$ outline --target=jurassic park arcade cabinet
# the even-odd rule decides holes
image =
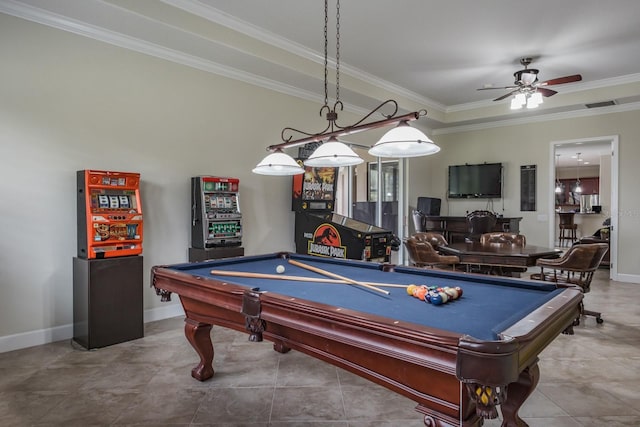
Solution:
[[[143,219],[140,197],[140,173],[86,170],[76,172],[77,189],[77,255],[73,261],[74,340],[87,349],[98,348],[139,338],[143,336]]]
[[[383,262],[389,262],[391,252],[392,232],[333,212],[335,203],[335,182],[338,168],[321,168],[305,167],[305,173],[293,176],[293,195],[292,208],[295,212],[295,236],[296,252],[301,254],[348,259]]]

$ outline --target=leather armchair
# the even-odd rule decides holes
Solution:
[[[447,246],[448,244],[447,240],[442,234],[433,232],[418,232],[420,233],[415,233],[412,237],[419,241],[426,242],[430,243],[432,247],[437,250],[438,246]]]
[[[460,259],[456,256],[442,255],[438,253],[434,247],[430,242],[442,241],[447,242],[440,234],[441,240],[434,236],[425,236],[428,235],[437,235],[437,233],[418,233],[418,237],[414,236],[407,238],[404,243],[409,255],[412,266],[421,267],[441,268],[450,267],[455,270],[455,265],[460,263]]]
[[[531,275],[531,279],[576,285],[585,293],[589,292],[593,275],[609,248],[608,244],[602,243],[594,243],[592,244],[581,244],[575,245],[569,248],[562,257],[555,259],[541,259],[537,260],[536,265],[540,266],[540,273],[535,273]],[[580,305],[580,315],[589,316],[594,316],[598,324],[604,323],[600,312],[591,311],[584,308],[583,301]],[[579,325],[580,317],[574,323],[574,325]]]
[[[514,233],[502,232],[491,232],[482,234],[480,238],[480,242],[482,245],[495,244],[513,245],[514,246],[522,247],[526,246],[526,236]]]

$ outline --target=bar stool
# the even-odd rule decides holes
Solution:
[[[574,221],[575,213],[573,212],[559,212],[559,232],[560,230],[559,239],[559,244],[561,247],[564,246],[564,242],[568,242],[570,247],[577,239],[577,225]]]

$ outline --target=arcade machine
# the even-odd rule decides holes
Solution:
[[[389,262],[393,240],[393,232],[347,217],[333,213],[335,198],[334,184],[337,173],[337,168],[321,168],[305,167],[305,173],[293,177],[293,197],[292,208],[295,212],[295,240],[297,253],[328,257],[381,262]]]
[[[77,171],[77,255],[73,261],[74,340],[87,349],[98,348],[143,337],[143,259],[142,255],[143,233],[143,218],[140,197],[140,174],[135,173],[89,170]]]
[[[239,256],[244,256],[244,250],[241,246],[242,242],[242,216],[239,205],[239,180],[235,178],[208,176],[191,177],[191,240],[192,246],[189,250],[189,262],[197,262],[212,259]]]

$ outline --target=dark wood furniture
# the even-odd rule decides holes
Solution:
[[[555,194],[555,199],[556,208],[561,207],[564,209],[580,209],[580,195],[587,194],[599,194],[599,177],[584,177],[580,179],[582,190],[579,194],[575,192],[576,183],[576,179],[560,179],[558,180],[560,184],[561,192]]]
[[[575,212],[558,212],[559,220],[559,245],[564,247],[565,243],[569,246],[574,243],[577,239],[577,225],[575,222]]]
[[[505,426],[526,425],[518,415],[519,408],[536,387],[540,374],[537,361],[541,352],[561,333],[570,332],[583,296],[578,289],[562,287],[555,284],[399,266],[386,272],[383,264],[291,254],[273,254],[152,268],[152,283],[163,300],[169,299],[172,292],[178,294],[186,315],[185,335],[201,359],[191,374],[202,382],[214,376],[211,330],[213,324],[249,333],[252,341],[267,339],[274,342],[274,350],[284,353],[294,349],[335,365],[390,389],[417,402],[416,410],[423,414],[425,424],[431,426],[481,426],[484,418],[496,417],[500,405]],[[322,281],[323,276],[287,263],[288,258],[361,281],[401,285],[401,289],[390,288],[390,296],[352,285],[232,277],[211,274],[212,269],[274,274],[277,265],[287,264],[287,275],[312,277]],[[436,283],[441,286],[459,286],[465,291],[461,298],[440,306],[428,304],[406,294],[404,287],[413,283]],[[224,363],[216,368],[224,373]]]
[[[510,245],[522,247],[526,246],[526,236],[515,233],[499,232],[491,232],[483,234],[480,238],[480,243],[483,245],[491,244],[498,245]]]
[[[589,293],[591,283],[593,276],[604,256],[609,251],[609,245],[606,243],[595,243],[591,244],[581,244],[572,246],[561,258],[555,259],[538,259],[536,265],[540,266],[540,273],[535,273],[531,275],[532,279],[566,284],[577,285],[585,293]],[[580,308],[580,315],[595,317],[597,323],[600,324],[604,321],[601,316],[600,312],[591,311],[584,308],[584,304],[581,301]],[[573,325],[579,325],[579,318],[577,318]]]
[[[211,259],[218,259],[231,257],[244,256],[244,248],[240,246],[221,246],[223,247],[203,248],[189,248],[188,253],[188,258],[189,262],[199,262]]]
[[[575,244],[584,244],[603,243],[609,245],[609,239],[595,236],[587,236],[582,238]],[[604,267],[609,268],[611,263],[610,256],[610,250],[607,250],[603,258],[600,263],[599,267]]]
[[[497,220],[496,215],[492,212],[484,210],[479,210],[471,212],[467,215],[468,233],[465,239],[473,241],[479,241],[481,235],[495,230]]]
[[[126,256],[113,258],[91,259],[73,258],[73,339],[87,349],[99,348],[143,337],[144,333],[143,314],[143,256]]]
[[[541,258],[556,258],[561,255],[561,250],[530,245],[526,246],[508,245],[481,244],[480,242],[460,242],[456,243],[452,243],[447,246],[438,247],[439,251],[445,254],[458,256],[461,264],[495,267],[522,267],[524,268],[536,265],[536,261]]]
[[[424,231],[431,231],[443,234],[450,243],[463,241],[469,234],[469,228],[466,216],[459,217],[453,216],[424,216],[423,220],[424,226]],[[494,229],[488,231],[501,231],[510,232],[518,234],[520,231],[519,227],[522,217],[497,217]]]
[[[412,265],[418,267],[446,268],[453,269],[460,261],[457,256],[447,255],[443,255],[437,252],[435,248],[448,244],[442,235],[437,233],[424,232],[422,233],[417,233],[405,240],[404,244],[407,249],[409,256]]]

